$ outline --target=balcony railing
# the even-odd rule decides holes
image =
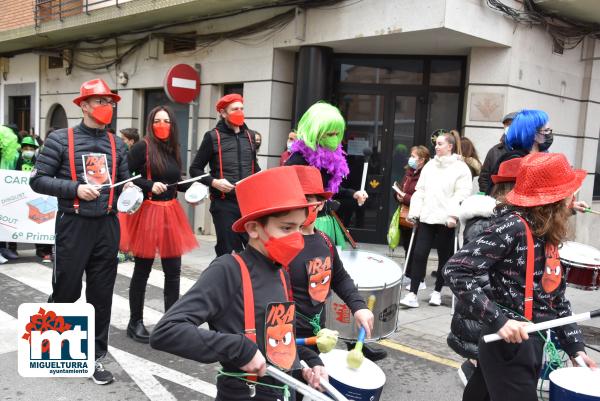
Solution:
[[[54,20],[58,20],[62,21],[66,17],[77,15],[84,13],[88,14],[95,9],[107,6],[114,6],[119,7],[120,4],[129,0],[37,0],[35,6],[35,21],[36,27],[39,27],[42,23]]]

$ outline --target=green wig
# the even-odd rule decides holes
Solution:
[[[19,155],[18,150],[19,152],[20,147],[17,135],[16,136],[11,128],[4,126],[0,126],[0,150],[1,154],[0,159],[0,169],[12,170],[15,169],[16,165]]]
[[[313,150],[317,150],[317,146],[320,145],[332,150],[336,150],[343,138],[345,129],[345,122],[338,108],[325,102],[321,101],[311,106],[303,115],[298,124],[297,134],[299,139],[303,141],[307,146]],[[334,132],[337,136],[328,138],[324,134]]]

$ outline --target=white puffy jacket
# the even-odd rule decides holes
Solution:
[[[468,167],[456,153],[448,156],[436,156],[424,166],[416,186],[416,191],[412,197],[408,216],[413,219],[417,218],[422,222],[429,224],[438,224],[445,225],[450,216],[458,218],[460,212],[459,207],[461,202],[472,194],[472,177]]]

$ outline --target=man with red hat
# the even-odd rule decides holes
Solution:
[[[204,174],[204,169],[208,163],[210,167],[210,175],[200,180],[204,185],[209,186],[211,195],[211,202],[210,211],[216,231],[217,241],[215,248],[217,256],[242,250],[247,242],[246,234],[235,233],[231,230],[231,226],[240,216],[240,210],[236,199],[235,184],[239,181],[261,170],[256,155],[257,146],[254,131],[249,130],[244,121],[244,109],[242,96],[238,94],[230,94],[222,97],[215,106],[220,118],[215,128],[205,133],[204,137],[196,155],[190,167],[190,175],[194,177]]]
[[[81,84],[80,95],[73,101],[83,112],[83,121],[74,127],[50,133],[31,173],[30,184],[35,192],[57,197],[59,211],[56,222],[55,256],[52,285],[53,289],[48,302],[70,303],[77,301],[81,297],[82,277],[86,272],[86,300],[95,307],[95,343],[96,363],[93,379],[96,384],[109,384],[113,379],[113,375],[103,368],[101,361],[107,352],[113,290],[117,269],[117,256],[120,232],[116,211],[117,198],[119,189],[98,185],[115,183],[129,178],[127,159],[127,148],[120,138],[108,133],[106,127],[111,121],[114,108],[120,97],[112,92],[102,79],[94,79]]]
[[[202,274],[194,286],[174,305],[165,314],[155,327],[150,337],[150,344],[154,348],[203,363],[221,362],[222,368],[217,378],[217,400],[242,400],[273,401],[285,398],[285,390],[279,381],[265,376],[267,362],[286,372],[299,371],[299,356],[311,366],[321,363],[315,352],[295,344],[295,304],[289,296],[289,278],[284,268],[303,250],[304,242],[300,229],[307,217],[307,208],[317,204],[307,202],[295,171],[292,167],[279,167],[258,173],[240,182],[235,186],[242,216],[233,224],[232,231],[248,233],[249,241],[247,248],[241,252],[217,257]],[[302,376],[314,387],[319,386],[319,378],[323,371],[323,367],[302,370]],[[210,329],[199,327],[207,322]]]
[[[572,315],[571,306],[565,295],[566,283],[565,269],[561,267],[559,246],[567,239],[570,206],[586,175],[586,171],[573,169],[564,155],[553,153],[532,153],[522,159],[514,188],[506,195],[504,203],[495,208],[493,225],[479,236],[461,248],[444,266],[443,273],[453,292],[482,323],[482,334],[497,333],[504,341],[486,343],[480,339],[478,350],[481,373],[477,378],[479,385],[487,389],[491,400],[511,400],[538,401],[536,388],[546,346],[552,340],[543,333],[526,333],[525,326]],[[596,363],[586,355],[582,332],[575,323],[552,328],[562,348],[573,360],[577,357],[589,367],[596,368]],[[488,273],[491,291],[487,293],[483,290],[479,279]]]

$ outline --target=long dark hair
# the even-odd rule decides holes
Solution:
[[[181,158],[178,139],[178,130],[174,112],[168,106],[160,105],[152,109],[148,116],[146,127],[146,140],[148,148],[148,153],[149,157],[152,161],[152,165],[158,174],[164,173],[167,163],[168,156],[174,157],[180,170],[182,166]],[[168,114],[170,121],[170,134],[167,140],[163,141],[155,137],[153,130],[153,124],[156,114],[163,109]]]

